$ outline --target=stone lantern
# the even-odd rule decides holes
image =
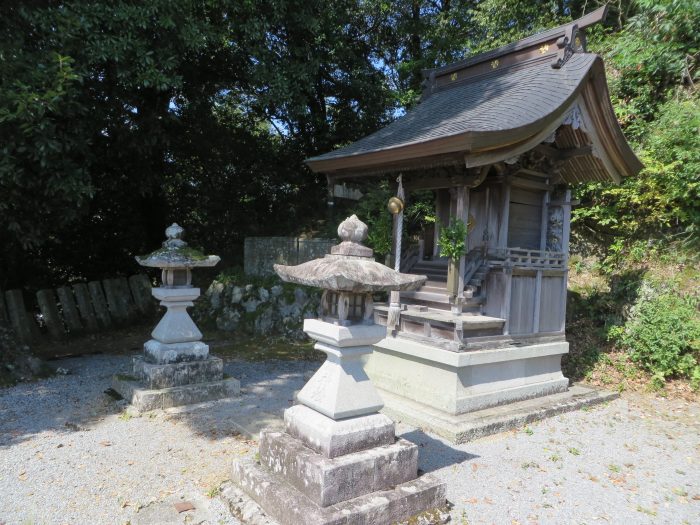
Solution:
[[[232,478],[242,490],[232,504],[250,497],[268,514],[285,525],[345,523],[393,523],[430,509],[444,505],[444,486],[429,475],[417,476],[418,446],[396,437],[394,423],[379,411],[384,404],[364,371],[362,357],[371,353],[373,344],[385,337],[386,327],[374,324],[372,294],[379,291],[412,290],[419,288],[426,280],[425,276],[402,274],[374,261],[372,250],[360,244],[367,238],[367,226],[354,215],[341,223],[337,231],[342,241],[324,257],[296,266],[275,265],[275,270],[283,280],[324,289],[319,319],[305,319],[304,330],[316,343],[315,348],[326,353],[328,358],[297,395],[298,404],[284,411],[285,432],[262,431],[260,438],[259,462],[240,460],[234,463]]]
[[[229,378],[223,379],[223,363],[221,359],[209,355],[209,346],[201,341],[202,334],[186,310],[200,295],[200,289],[191,286],[191,272],[194,267],[214,267],[220,260],[219,256],[205,255],[189,246],[183,239],[184,230],[175,222],[164,231],[167,238],[161,248],[148,255],[135,257],[141,266],[160,268],[162,272],[162,286],[152,289],[152,294],[166,309],[166,313],[151,333],[152,338],[144,344],[144,355],[134,358],[133,376],[115,376],[112,387],[141,411],[189,404],[236,395],[239,391],[239,381]]]

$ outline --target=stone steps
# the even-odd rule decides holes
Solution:
[[[448,263],[446,259],[439,259],[431,261],[421,261],[417,263],[411,268],[410,273],[422,275],[427,275],[429,282],[433,281],[444,286],[447,280],[448,267]]]

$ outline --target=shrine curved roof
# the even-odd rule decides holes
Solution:
[[[309,159],[308,163],[381,151],[463,135],[463,145],[466,150],[474,149],[476,143],[484,146],[497,145],[506,133],[516,138],[519,132],[527,134],[530,127],[536,127],[570,100],[586,77],[598,56],[591,54],[578,54],[571,58],[561,70],[555,70],[545,61],[530,67],[498,74],[485,75],[452,88],[435,93],[401,118],[376,132],[349,145],[323,155]]]
[[[575,25],[558,28],[453,65],[427,71],[423,101],[404,116],[374,133],[329,153],[307,159],[306,163],[313,171],[329,173],[337,177],[397,171],[446,165],[479,166],[509,159],[535,147],[553,134],[575,112],[588,124],[587,135],[592,143],[593,154],[565,167],[564,178],[571,182],[586,180],[619,180],[621,176],[638,173],[641,165],[624,138],[615,117],[609,98],[602,59],[598,55],[584,52]],[[578,47],[562,58],[562,38],[577,39]]]

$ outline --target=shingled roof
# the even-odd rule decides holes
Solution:
[[[312,170],[328,173],[337,178],[448,165],[479,166],[510,159],[548,140],[562,150],[591,145],[590,154],[577,156],[563,164],[561,174],[567,182],[594,180],[619,180],[621,176],[635,174],[642,168],[622,135],[610,103],[602,60],[599,56],[585,52],[585,37],[581,30],[606,16],[602,8],[582,19],[454,64],[425,72],[424,94],[420,104],[401,118],[375,133],[339,149],[305,161]]]

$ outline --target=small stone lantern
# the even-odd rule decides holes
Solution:
[[[200,289],[191,286],[191,269],[198,267],[213,267],[221,260],[218,256],[206,255],[188,246],[183,239],[184,229],[174,222],[165,230],[166,238],[161,248],[148,255],[135,257],[141,266],[160,268],[162,272],[162,287],[152,288],[152,294],[167,310],[163,317],[151,333],[152,339],[144,343],[144,355],[134,359],[134,377],[115,376],[113,387],[140,410],[147,410],[195,403],[234,395],[239,392],[239,382],[234,379],[223,379],[223,360],[209,355],[209,346],[201,341],[202,334],[186,310],[200,295]]]
[[[275,265],[274,270],[285,281],[324,289],[320,318],[304,320],[304,330],[316,343],[315,348],[326,353],[328,358],[296,397],[299,404],[285,410],[285,432],[262,431],[260,438],[259,461],[238,460],[234,463],[232,478],[241,489],[236,500],[229,500],[234,508],[247,497],[252,498],[265,512],[286,525],[345,523],[393,523],[430,509],[444,505],[444,485],[429,475],[417,476],[418,446],[396,437],[394,423],[379,411],[384,403],[363,370],[362,357],[372,352],[372,345],[385,337],[387,328],[373,323],[373,292],[417,289],[427,280],[426,276],[402,274],[374,261],[372,249],[362,245],[367,236],[367,226],[354,215],[341,223],[337,231],[342,241],[325,257],[294,266]]]

